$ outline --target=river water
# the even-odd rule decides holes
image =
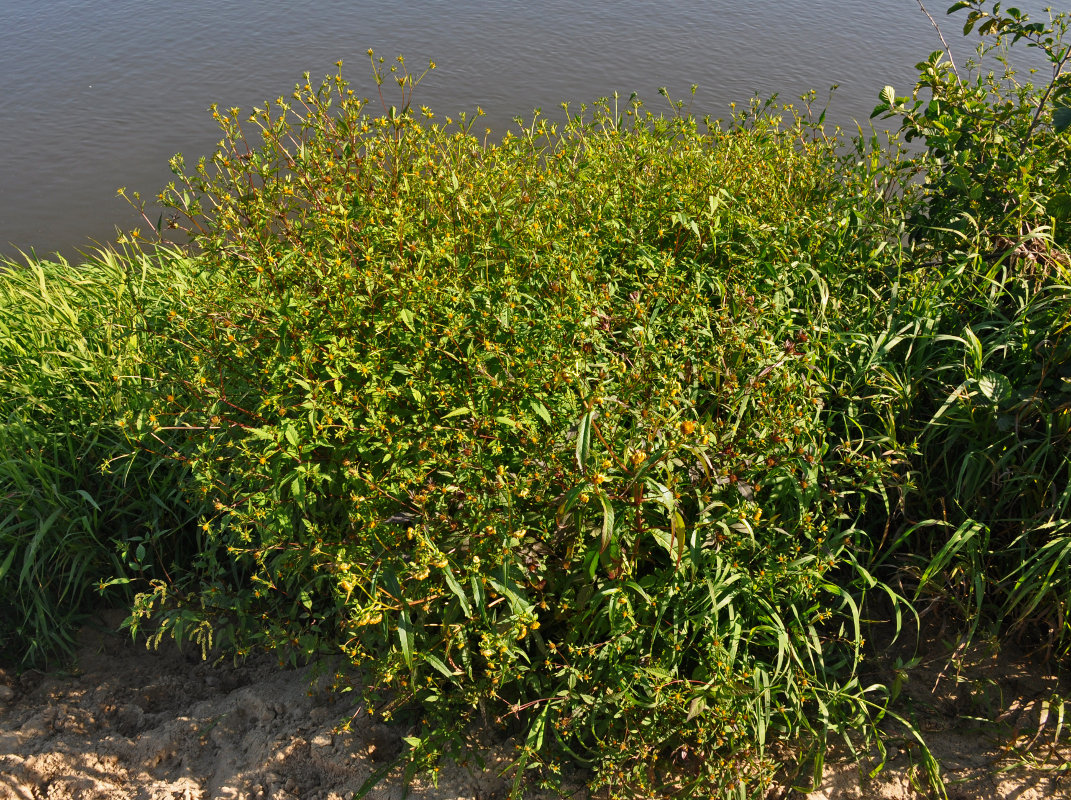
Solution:
[[[777,93],[786,101],[815,88],[823,102],[831,85],[838,84],[828,118],[843,124],[866,120],[885,83],[906,94],[916,74],[912,66],[941,45],[916,0],[529,0],[273,0],[261,3],[239,0],[0,0],[0,252],[13,256],[18,249],[73,254],[138,223],[133,211],[115,195],[121,185],[153,197],[169,178],[167,159],[180,150],[189,160],[211,151],[219,136],[206,109],[212,103],[247,108],[288,92],[307,70],[316,79],[332,71],[338,59],[360,95],[372,94],[367,48],[390,58],[400,53],[414,69],[433,59],[439,64],[418,89],[414,101],[447,115],[481,106],[497,131],[539,106],[551,116],[563,99],[577,103],[612,94],[638,92],[653,111],[665,106],[656,90],[662,85],[682,99],[698,83],[692,111],[724,118],[729,102]],[[948,0],[929,0],[931,11],[963,54],[957,19],[943,16]]]

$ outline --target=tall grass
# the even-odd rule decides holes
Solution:
[[[961,253],[961,267],[953,273],[924,267],[910,277],[883,333],[888,342],[871,381],[894,427],[897,441],[911,451],[911,491],[904,494],[903,527],[882,554],[883,560],[903,556],[925,606],[936,600],[973,630],[982,625],[1020,634],[1029,632],[1028,640],[1059,653],[1069,646],[1068,612],[1071,607],[1071,525],[1068,417],[1071,295],[1061,258],[1043,238],[1035,237],[1021,245],[1021,256],[1011,246],[991,259],[976,252]]]
[[[161,304],[164,286],[184,282],[190,262],[161,251],[157,256],[103,251],[79,264],[34,260],[0,265],[0,654],[18,663],[38,666],[70,651],[72,629],[88,606],[98,602],[129,602],[118,586],[135,578],[164,576],[174,563],[189,559],[191,521],[197,514],[180,491],[186,470],[175,462],[132,451],[121,421],[146,406],[147,384],[153,382],[156,367],[148,331],[166,311]],[[94,588],[111,581],[112,593],[101,597]]]
[[[966,31],[980,33],[979,54],[1002,66],[994,70],[967,65],[961,70],[937,52],[919,66],[919,81],[911,97],[899,97],[887,86],[876,112],[900,118],[905,136],[926,142],[926,152],[913,162],[924,178],[906,223],[913,244],[893,294],[883,303],[888,322],[876,335],[887,343],[875,365],[870,396],[880,402],[901,446],[911,452],[912,491],[905,495],[902,527],[882,556],[909,563],[920,602],[942,606],[962,620],[968,635],[983,625],[995,632],[1014,633],[1047,652],[1066,654],[1071,646],[1071,496],[1068,492],[1071,443],[1068,433],[1071,296],[1066,248],[1069,211],[1067,188],[1071,175],[1069,21],[1066,12],[1037,23],[1015,8],[980,2],[958,2],[949,11],[961,13]],[[1052,68],[1024,77],[1009,66],[1008,47],[1032,47]]]

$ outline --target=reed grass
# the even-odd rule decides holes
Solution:
[[[86,609],[94,604],[130,602],[118,586],[136,578],[166,574],[175,560],[189,558],[186,539],[197,513],[181,494],[182,468],[134,451],[118,421],[144,407],[147,382],[154,380],[154,365],[147,336],[161,310],[162,285],[180,280],[189,263],[161,251],[157,256],[103,251],[75,266],[65,261],[4,262],[0,271],[0,487],[0,652],[13,662],[39,666],[71,652],[72,632]],[[96,591],[102,581],[111,582],[112,592],[103,596]]]

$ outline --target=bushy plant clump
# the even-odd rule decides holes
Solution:
[[[725,127],[684,116],[655,117],[638,102],[583,108],[559,127],[538,115],[496,144],[475,135],[475,118],[438,120],[428,109],[392,108],[376,117],[338,74],[240,122],[238,110],[216,114],[226,135],[218,154],[189,171],[176,159],[178,182],[160,196],[190,236],[204,279],[171,296],[167,348],[184,355],[161,374],[151,409],[126,421],[149,438],[161,427],[187,432],[173,447],[216,512],[203,517],[204,553],[185,581],[159,582],[138,606],[167,632],[307,655],[338,651],[367,670],[366,703],[382,716],[413,715],[408,756],[416,766],[463,752],[465,729],[479,718],[521,733],[517,780],[532,766],[551,776],[565,755],[592,765],[604,785],[639,792],[760,787],[772,770],[770,742],[823,737],[864,723],[871,698],[856,676],[862,643],[860,604],[875,581],[856,559],[870,547],[855,523],[891,471],[878,446],[829,421],[822,315],[803,315],[796,303],[807,296],[832,314],[829,283],[880,276],[881,213],[868,172],[792,111],[757,105]],[[416,81],[399,64],[387,74],[375,61],[378,81],[393,73],[405,99]]]
[[[948,14],[961,14],[964,35],[979,35],[978,55],[961,70],[947,52],[937,51],[916,66],[920,75],[910,97],[898,97],[893,86],[886,86],[873,116],[898,117],[905,140],[924,143],[926,154],[913,163],[925,178],[924,191],[910,218],[918,244],[939,256],[948,248],[958,249],[960,237],[984,236],[982,243],[999,247],[1035,232],[1049,234],[1059,246],[1068,246],[1066,227],[1071,215],[1070,137],[1065,134],[1071,122],[1071,80],[1067,34],[1071,20],[1065,12],[1043,21],[1033,20],[1019,9],[981,0],[962,0],[949,7]],[[1037,65],[1029,69],[1013,64],[1013,55]]]

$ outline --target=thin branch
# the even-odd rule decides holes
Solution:
[[[932,15],[928,11],[921,0],[917,0],[919,7],[929,20],[937,33],[948,57],[953,71],[958,80],[962,80],[950,48],[938,24]]]
[[[1063,55],[1059,62],[1054,67],[1054,73],[1053,78],[1039,102],[1028,129],[1021,143],[1019,154],[1021,159],[1029,143],[1031,137],[1039,122],[1041,115],[1048,100],[1061,75],[1063,69],[1071,55],[1071,47],[1065,47]]]

